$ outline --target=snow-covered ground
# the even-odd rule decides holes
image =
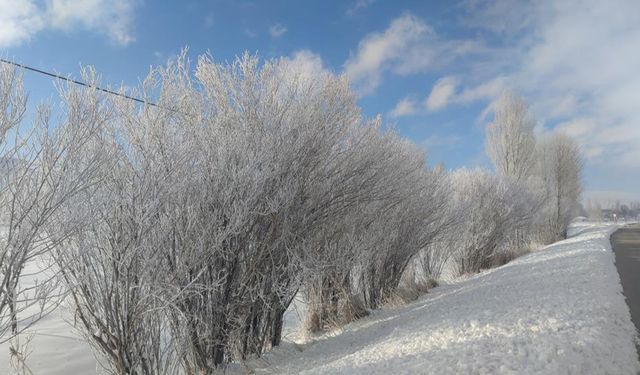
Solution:
[[[262,358],[232,369],[234,373],[277,374],[608,374],[638,374],[640,369],[634,344],[635,332],[624,299],[609,242],[609,235],[616,227],[609,225],[581,224],[573,228],[574,237],[516,260],[502,267],[439,287],[409,306],[372,312],[371,316],[347,326],[344,330],[304,343],[295,335],[288,336],[291,340],[296,339],[299,343],[287,342]],[[63,313],[58,312],[39,323],[32,347],[33,352],[28,362],[36,375],[96,374],[97,365],[86,344],[73,335],[70,327],[63,319]],[[0,345],[0,374],[9,373],[7,347]],[[297,320],[291,315],[287,319],[290,331]]]
[[[609,242],[609,236],[615,226],[582,224],[572,229],[576,236],[516,260],[502,267],[488,271],[465,280],[440,287],[411,305],[400,308],[377,311],[370,317],[354,323],[335,336],[300,345],[289,343],[249,365],[258,374],[503,374],[639,374],[640,366],[634,344],[635,330],[625,303]]]

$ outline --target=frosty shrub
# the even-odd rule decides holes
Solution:
[[[473,170],[461,169],[452,173],[451,179],[454,191],[453,200],[463,208],[464,221],[458,227],[455,239],[451,242],[456,251],[454,257],[457,270],[459,274],[473,273],[493,266],[497,255],[507,250],[509,234],[518,226],[521,220],[527,220],[527,208],[523,206],[524,199],[520,196],[521,190],[508,179],[502,178],[483,170]]]
[[[386,212],[378,223],[376,242],[372,253],[363,265],[361,274],[362,282],[362,292],[366,305],[370,308],[376,308],[391,298],[398,287],[405,271],[412,260],[422,250],[432,243],[437,236],[451,225],[450,217],[445,214],[450,191],[445,174],[441,169],[429,170],[422,166],[416,169],[415,180],[409,185],[411,190],[404,192],[404,199]],[[416,152],[411,148],[405,149],[410,152]],[[420,160],[425,161],[423,156]]]
[[[184,56],[168,67],[155,69],[141,88],[142,97],[158,97],[158,107],[138,107],[128,101],[114,100],[114,117],[96,139],[104,165],[99,174],[103,183],[64,209],[69,224],[82,218],[87,224],[59,257],[85,332],[116,373],[171,373],[178,362],[185,373],[211,373],[221,364],[259,354],[281,341],[283,314],[301,287],[321,284],[322,296],[344,291],[336,280],[350,279],[349,272],[371,246],[357,244],[371,226],[368,221],[379,221],[385,210],[396,210],[408,190],[415,199],[432,197],[434,190],[418,154],[404,151],[395,135],[380,133],[379,121],[364,121],[345,79],[324,72],[311,76],[285,60],[259,61],[255,56],[245,55],[230,64],[217,64],[207,57],[200,58],[193,75]]]
[[[83,72],[89,87],[64,87],[60,90],[62,105],[57,126],[50,127],[51,110],[40,106],[34,125],[25,137],[19,131],[26,105],[19,74],[9,69],[0,69],[0,168],[0,206],[4,229],[0,244],[0,342],[18,333],[47,311],[46,304],[65,284],[76,323],[108,370],[115,374],[213,374],[227,363],[258,355],[281,343],[284,313],[298,293],[308,300],[307,330],[316,331],[345,324],[388,302],[412,300],[432,286],[450,259],[461,273],[471,273],[506,261],[531,238],[550,240],[563,236],[580,193],[581,162],[578,147],[567,136],[555,135],[540,142],[533,137],[532,120],[524,101],[506,95],[487,134],[487,149],[499,173],[462,169],[448,174],[442,167],[429,168],[423,150],[382,126],[380,118],[364,119],[345,78],[322,70],[312,72],[287,59],[261,60],[249,53],[223,65],[204,55],[192,68],[185,52],[164,67],[155,68],[132,94],[156,105],[138,103],[97,91],[98,79],[90,69]],[[26,266],[36,258],[51,262],[51,278],[30,286],[19,281]]]
[[[96,167],[94,159],[84,157],[89,141],[101,123],[101,114],[94,112],[74,112],[69,114],[64,123],[54,128],[52,122],[51,108],[43,105],[35,108],[33,124],[24,124],[27,101],[22,84],[22,75],[14,69],[2,64],[0,68],[0,342],[6,341],[28,328],[58,305],[61,295],[52,258],[52,251],[60,247],[72,233],[73,228],[58,230],[52,224],[56,223],[60,206],[95,183],[92,176]]]
[[[313,331],[335,325],[341,325],[365,314],[364,307],[374,308],[397,288],[399,280],[409,261],[421,246],[430,241],[433,234],[439,230],[437,218],[446,199],[445,187],[441,182],[444,173],[427,170],[424,153],[391,132],[380,134],[376,126],[365,129],[364,136],[351,150],[353,154],[345,165],[345,171],[349,171],[347,178],[341,177],[337,182],[355,193],[347,215],[339,216],[317,227],[305,253],[305,292],[309,305],[308,328]],[[381,275],[378,267],[387,267]],[[400,237],[407,242],[401,242]]]

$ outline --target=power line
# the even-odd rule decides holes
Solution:
[[[0,62],[17,67],[34,72],[48,76],[85,87],[95,89],[99,91],[114,95],[128,99],[143,104],[159,108],[163,108],[162,107],[152,102],[147,101],[121,93],[106,89],[96,86],[88,84],[84,82],[76,80],[56,74],[52,73],[39,69],[31,67],[18,63],[1,58],[0,57]]]

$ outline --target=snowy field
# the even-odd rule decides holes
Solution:
[[[625,303],[608,238],[615,227],[584,224],[573,229],[576,236],[514,261],[502,267],[485,272],[460,282],[440,287],[411,305],[402,308],[377,311],[370,317],[350,325],[342,333],[306,344],[287,344],[250,365],[257,374],[576,374],[638,374],[640,369],[634,344],[635,330]],[[238,368],[238,374],[247,371]]]
[[[582,224],[573,228],[575,237],[516,260],[506,265],[463,280],[439,287],[419,300],[405,307],[376,311],[369,317],[348,326],[342,331],[306,342],[285,342],[282,347],[249,364],[232,368],[231,373],[280,374],[609,374],[638,374],[640,369],[634,345],[634,330],[624,298],[608,240],[614,226]],[[35,375],[94,374],[99,367],[86,344],[73,334],[69,322],[71,315],[60,310],[39,323],[31,345],[32,353],[28,361]],[[9,373],[7,345],[0,347],[0,374]],[[297,319],[288,318],[289,331]]]

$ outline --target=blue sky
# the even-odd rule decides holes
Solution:
[[[537,131],[542,134],[559,128],[578,139],[586,155],[585,179],[587,196],[603,200],[640,198],[640,51],[640,2],[633,0],[609,0],[521,1],[513,0],[405,1],[362,0],[330,1],[222,1],[78,0],[0,0],[0,53],[28,65],[77,76],[81,65],[94,65],[107,85],[134,85],[154,65],[161,64],[188,45],[192,57],[209,51],[217,61],[228,61],[247,50],[266,58],[281,57],[298,60],[310,69],[325,69],[348,76],[367,116],[379,114],[402,135],[425,147],[431,164],[442,162],[449,168],[489,165],[483,151],[483,128],[491,119],[492,102],[507,87],[527,98],[538,121]],[[56,96],[51,80],[27,74],[27,86],[34,102]]]

